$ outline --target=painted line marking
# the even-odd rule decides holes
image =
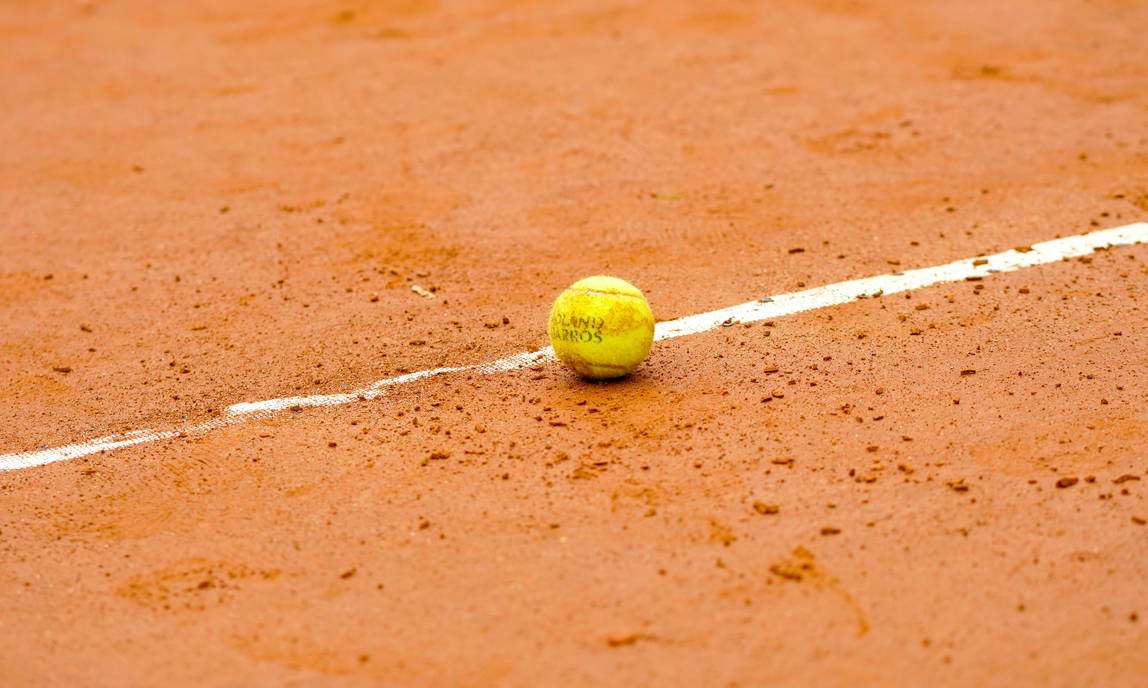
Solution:
[[[700,333],[731,323],[755,322],[845,303],[863,298],[914,290],[937,284],[960,281],[970,277],[983,277],[1086,255],[1098,249],[1148,243],[1148,222],[1130,225],[1037,243],[1026,250],[1011,250],[989,256],[964,259],[943,265],[847,281],[776,296],[656,324],[654,339],[658,341]],[[377,381],[363,388],[344,393],[299,397],[291,397],[233,404],[221,417],[176,429],[133,431],[62,446],[19,453],[0,454],[0,471],[29,468],[150,442],[205,433],[227,426],[264,418],[298,408],[342,405],[379,398],[388,394],[388,388],[425,378],[451,373],[470,372],[489,374],[514,370],[556,361],[551,346],[536,351],[521,353],[492,361],[468,366],[431,369]]]

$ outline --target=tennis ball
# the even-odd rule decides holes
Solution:
[[[624,280],[607,276],[592,276],[574,283],[557,298],[550,312],[548,326],[550,340],[557,357],[578,375],[595,380],[617,378],[633,372],[649,354],[653,342],[654,320],[649,304],[640,290]]]

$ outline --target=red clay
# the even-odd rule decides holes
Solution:
[[[0,181],[0,453],[202,420],[235,402],[346,390],[400,372],[474,363],[542,346],[550,301],[586,274],[613,273],[641,286],[662,321],[799,288],[988,253],[1148,217],[1148,5],[1132,2],[769,2],[651,3],[243,2],[107,1],[0,5],[0,143],[6,170]],[[453,375],[406,385],[381,400],[295,415],[0,476],[0,682],[6,686],[729,685],[1141,685],[1148,674],[1148,436],[1147,247],[1140,247],[664,342],[636,374],[613,384],[582,383],[557,364],[495,376]]]

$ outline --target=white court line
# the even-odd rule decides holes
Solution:
[[[857,299],[918,289],[932,285],[1015,270],[1085,255],[1101,248],[1148,243],[1148,222],[1135,224],[1042,242],[1025,251],[1011,250],[985,257],[965,259],[938,266],[848,281],[776,296],[656,324],[655,340],[664,340],[703,332],[733,322],[753,322],[849,302]],[[387,388],[424,378],[460,372],[494,373],[524,368],[556,360],[551,347],[518,354],[489,362],[467,366],[432,369],[378,381],[363,388],[339,394],[284,398],[233,404],[221,417],[181,428],[166,430],[142,430],[88,440],[74,444],[19,453],[0,454],[0,471],[28,468],[149,442],[204,433],[226,426],[266,417],[301,407],[335,406],[386,396]]]

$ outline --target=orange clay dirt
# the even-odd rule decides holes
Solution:
[[[210,419],[235,402],[344,391],[408,371],[481,362],[545,345],[545,315],[560,290],[586,274],[613,273],[642,287],[661,321],[836,281],[937,264],[1148,218],[1148,3],[1133,0],[980,2],[568,2],[8,0],[0,4],[0,454],[145,428],[176,428]],[[1148,246],[1142,246],[661,342],[639,372],[614,384],[583,383],[557,363],[494,375],[452,374],[399,386],[382,399],[297,413],[0,475],[0,682],[2,686],[450,686],[1144,685],[1148,678]]]

